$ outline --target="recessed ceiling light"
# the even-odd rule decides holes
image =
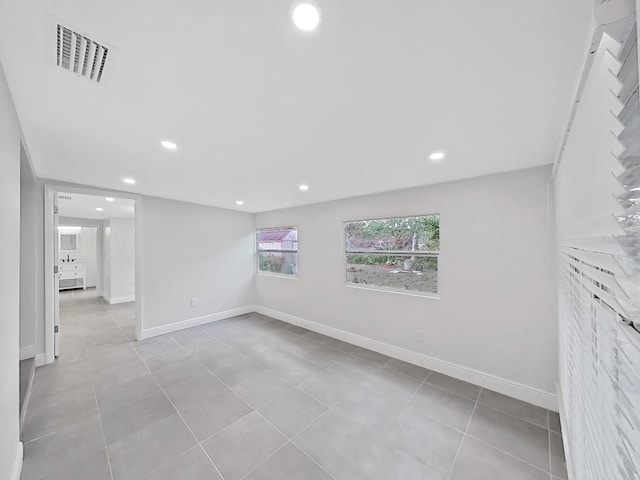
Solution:
[[[292,19],[295,25],[299,30],[306,31],[311,31],[317,28],[320,21],[320,15],[318,9],[313,5],[306,3],[301,3],[294,8],[292,14]]]
[[[305,184],[303,184],[299,186],[299,188],[301,191],[305,191],[309,190],[309,186]]]
[[[97,206],[96,211],[102,212],[103,210],[103,208],[99,207],[98,208]]]
[[[137,181],[131,178],[124,178],[123,181],[128,184],[135,184],[136,182]]]
[[[239,205],[243,205],[245,203],[241,200],[239,200],[235,202],[237,203],[235,204]]]
[[[177,145],[173,142],[165,140],[161,141],[161,143],[162,146],[167,149],[173,150],[177,148]]]
[[[432,160],[442,160],[445,156],[446,155],[442,152],[438,151],[439,152],[434,152],[428,157]]]
[[[105,197],[105,200],[109,202],[114,202],[114,198],[110,197]]]

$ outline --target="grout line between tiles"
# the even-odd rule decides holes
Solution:
[[[482,387],[478,394],[475,403],[468,421],[462,436],[455,455],[453,459],[446,479],[449,480],[453,471],[456,462],[460,452],[469,428],[478,404],[480,396],[482,392]]]

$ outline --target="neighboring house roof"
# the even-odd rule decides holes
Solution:
[[[286,238],[290,234],[292,230],[286,229],[279,229],[277,230],[263,230],[258,232],[258,239],[260,243],[276,242],[280,242]]]

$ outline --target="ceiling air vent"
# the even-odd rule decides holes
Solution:
[[[81,76],[97,82],[101,81],[109,49],[85,36],[57,23],[57,65],[62,68],[73,72]]]

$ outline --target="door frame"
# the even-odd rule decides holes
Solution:
[[[45,337],[44,342],[45,364],[49,364],[55,361],[54,337],[54,327],[56,299],[55,294],[54,268],[55,242],[54,235],[58,233],[54,231],[54,197],[59,193],[72,193],[99,196],[107,196],[134,200],[135,204],[134,220],[135,230],[135,321],[136,340],[142,339],[143,323],[142,252],[142,222],[143,200],[142,195],[69,184],[50,182],[45,181],[44,190],[44,247],[45,317]]]

